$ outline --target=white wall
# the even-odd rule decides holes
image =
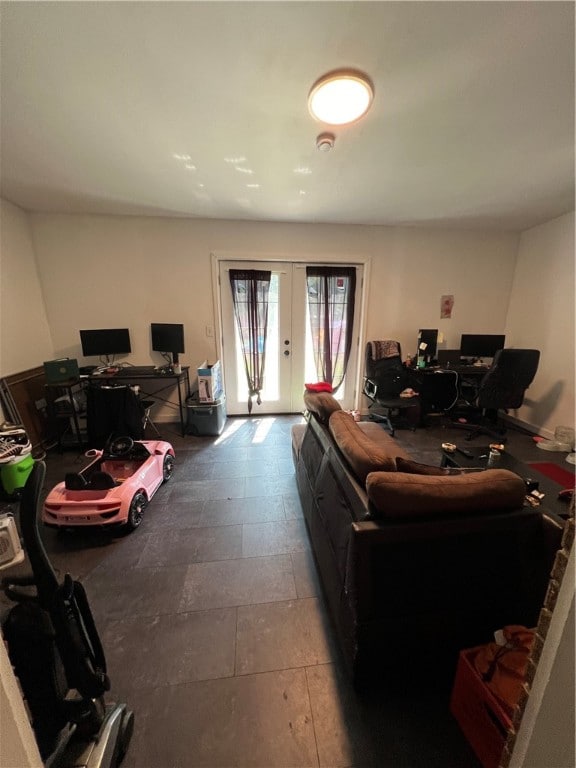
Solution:
[[[0,199],[0,376],[34,367],[53,357],[53,352],[35,260],[28,217],[22,210]],[[7,654],[3,641],[0,636],[0,766],[23,768],[42,765],[35,740]],[[4,417],[0,408],[0,417],[3,422]]]
[[[325,225],[302,225],[158,218],[48,215],[31,215],[39,271],[56,353],[80,357],[79,328],[129,326],[133,343],[132,361],[142,364],[159,358],[150,352],[149,322],[184,322],[187,347],[181,361],[192,366],[216,354],[216,340],[206,337],[205,326],[215,324],[209,253],[240,254],[254,258],[311,259],[334,256],[372,258],[366,338],[398,338],[405,352],[415,352],[418,327],[438,327],[447,334],[447,344],[458,345],[461,332],[503,332],[515,266],[517,235],[396,228]],[[453,320],[440,320],[440,295],[454,292],[456,299]]]
[[[535,348],[541,351],[540,365],[536,378],[527,392],[525,402],[517,414],[520,420],[540,427],[541,434],[552,437],[556,426],[575,426],[575,322],[574,211],[556,219],[521,233],[517,265],[510,301],[506,326],[507,343],[518,348]]]
[[[521,234],[456,231],[414,228],[284,224],[160,218],[26,214],[13,205],[2,202],[2,353],[0,372],[5,374],[38,364],[51,357],[69,355],[82,360],[78,332],[80,328],[129,326],[134,350],[129,359],[138,364],[162,361],[150,348],[149,322],[184,322],[187,347],[181,361],[194,369],[200,361],[217,357],[216,339],[206,336],[206,326],[217,325],[213,302],[210,252],[270,259],[369,258],[371,263],[365,338],[398,338],[405,354],[414,353],[418,327],[438,327],[445,335],[444,348],[457,347],[461,333],[505,332],[509,346],[535,346],[543,352],[540,367],[525,405],[514,415],[545,435],[557,426],[574,424],[574,213],[567,215]],[[440,320],[440,296],[453,293],[455,302],[452,319]]]
[[[516,234],[491,233],[379,227],[373,228],[371,248],[374,255],[368,307],[367,339],[396,338],[402,343],[403,354],[415,353],[418,328],[438,328],[446,336],[442,348],[459,348],[461,333],[503,333],[508,300],[513,280],[518,238]],[[453,294],[455,301],[451,319],[440,319],[441,296],[445,294]]]
[[[0,200],[0,375],[4,376],[37,366],[54,357],[52,341],[44,304],[32,241],[31,228],[28,215],[19,208],[6,201]]]
[[[24,705],[18,684],[12,670],[6,647],[0,637],[0,768],[39,768],[43,765]]]
[[[572,546],[565,574],[561,585],[549,628],[515,744],[509,768],[574,768],[575,762],[575,660],[574,656],[575,640],[575,565],[576,549]]]

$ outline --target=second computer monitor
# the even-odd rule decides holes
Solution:
[[[461,334],[460,353],[462,358],[493,358],[498,350],[503,349],[505,344],[505,335],[495,334]]]
[[[184,324],[151,323],[151,332],[152,350],[172,354],[172,362],[176,365],[179,361],[179,353],[184,353]]]

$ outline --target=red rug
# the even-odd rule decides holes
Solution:
[[[564,488],[568,488],[571,489],[575,487],[575,476],[574,472],[563,468],[553,463],[547,462],[542,462],[538,463],[530,463],[529,465]]]

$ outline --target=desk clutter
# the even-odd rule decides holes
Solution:
[[[538,369],[540,352],[534,349],[505,349],[505,335],[497,334],[462,334],[459,349],[438,349],[439,343],[444,343],[443,335],[436,329],[420,329],[418,333],[417,353],[415,357],[408,355],[403,361],[399,341],[386,339],[370,341],[366,344],[363,394],[370,400],[369,417],[382,421],[392,435],[395,426],[415,427],[416,402],[419,408],[417,419],[420,426],[424,426],[431,415],[448,414],[453,419],[453,425],[468,430],[466,441],[485,433],[504,443],[506,426],[499,418],[501,412],[520,408],[524,401],[525,392],[532,382]],[[411,399],[412,412],[407,410],[407,403],[401,403],[407,392],[419,394]],[[558,445],[568,445],[550,440],[550,451]]]
[[[151,410],[158,402],[177,410],[182,436],[186,429],[186,399],[190,394],[189,367],[176,364],[161,366],[112,365],[79,367],[76,360],[63,359],[46,363],[44,367],[52,372],[51,380],[44,385],[47,411],[53,425],[53,433],[60,450],[70,447],[102,447],[112,432],[129,435],[134,439],[144,439],[144,430],[149,425],[159,438],[160,434],[151,416]],[[70,371],[77,371],[75,378],[59,380]]]
[[[139,366],[128,364],[118,366],[111,366],[92,369],[83,375],[92,376],[112,376],[119,375],[123,377],[139,377],[176,376],[182,374],[182,366],[173,366],[169,365],[163,366],[157,366],[151,365]]]
[[[102,447],[112,432],[125,434],[137,440],[144,438],[144,431],[148,424],[159,436],[159,431],[150,416],[151,409],[158,402],[178,408],[182,435],[220,435],[227,419],[221,362],[203,360],[196,370],[196,386],[193,392],[190,385],[189,366],[181,366],[175,354],[172,362],[162,366],[150,365],[115,364],[109,361],[99,366],[88,365],[80,367],[76,359],[64,358],[44,363],[46,378],[46,398],[49,412],[55,422],[60,420],[56,430],[60,449],[72,445],[79,446]],[[159,393],[168,388],[177,388],[178,404],[173,404]],[[91,346],[93,335],[84,333],[82,338],[86,341],[88,351],[94,353],[96,347]],[[105,334],[104,347],[100,346],[99,336],[95,336],[98,349],[110,349],[110,336]],[[126,336],[121,334],[122,344],[126,349]],[[162,339],[158,345],[170,343]]]
[[[452,368],[466,366],[473,366],[486,369],[490,367],[488,360],[493,360],[497,352],[505,348],[505,336],[501,334],[461,334],[459,349],[440,349],[438,345],[444,342],[444,335],[437,329],[420,329],[418,335],[416,356],[408,358],[410,367],[415,367],[419,369],[434,367]]]

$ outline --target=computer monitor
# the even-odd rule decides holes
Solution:
[[[82,352],[85,357],[98,356],[96,357],[105,358],[107,363],[111,362],[115,355],[130,354],[131,348],[129,329],[125,328],[117,328],[115,329],[101,329],[79,330],[80,335]]]
[[[505,345],[505,335],[495,334],[462,334],[460,345],[460,353],[462,358],[493,358],[498,350],[503,349]]]
[[[438,329],[420,329],[418,333],[417,358],[417,363],[418,367],[423,367],[430,364],[431,361],[435,358],[437,353],[438,333]]]
[[[173,364],[179,364],[179,353],[185,352],[184,343],[184,324],[151,323],[151,330],[152,350],[171,354]]]

